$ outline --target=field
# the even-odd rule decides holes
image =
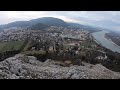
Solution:
[[[30,55],[37,54],[45,54],[45,51],[41,50],[39,51],[33,50],[35,51],[25,51],[20,53],[28,55],[32,54]]]
[[[0,52],[10,51],[15,50],[19,50],[23,45],[25,41],[12,41],[10,42],[4,42],[0,43]]]

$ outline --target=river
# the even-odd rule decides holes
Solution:
[[[107,31],[99,31],[101,32],[96,32],[92,33],[93,36],[96,40],[96,42],[100,43],[100,44],[108,49],[109,49],[114,52],[119,52],[120,54],[120,46],[116,45],[113,41],[110,40],[105,37],[105,33],[110,33]]]

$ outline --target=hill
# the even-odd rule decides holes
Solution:
[[[87,30],[92,33],[92,32],[101,31],[102,29],[98,27],[94,27],[86,25],[84,25],[76,23],[68,23],[68,26],[71,27],[76,27],[80,28],[84,30],[84,29]]]
[[[27,28],[25,27],[29,28],[27,27],[34,29],[34,28],[37,29],[45,27],[45,24],[47,28],[49,26],[53,26],[62,27],[60,26],[65,27],[76,27],[82,29],[88,30],[90,32],[100,31],[101,29],[100,28],[96,28],[91,26],[84,25],[76,23],[70,23],[66,22],[61,19],[50,17],[42,17],[44,18],[31,19],[33,20],[25,21],[18,21],[10,23],[4,25],[0,25],[0,28],[6,29],[4,28],[18,27]],[[37,25],[40,24],[41,23],[41,25]]]
[[[10,23],[0,26],[3,28],[18,27],[26,27],[32,25],[29,21],[18,21]]]
[[[63,26],[63,27],[67,26],[67,23],[60,19],[51,17],[45,17],[43,18],[33,19],[29,21],[18,21],[10,23],[4,25],[0,25],[1,28],[5,28],[16,27],[22,27],[22,28],[26,27],[30,27],[31,26],[39,23],[46,24],[53,26]]]
[[[65,27],[68,26],[66,22],[60,19],[51,17],[44,17],[42,18],[34,19],[30,20],[30,22],[35,24],[36,23],[41,23],[50,25],[55,26],[61,26]]]
[[[67,23],[69,27],[83,27],[85,26],[77,23]]]
[[[46,30],[44,29],[51,27],[49,25],[40,23],[37,23],[37,24],[30,26],[29,29],[34,30]]]

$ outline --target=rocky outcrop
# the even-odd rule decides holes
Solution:
[[[0,63],[0,79],[120,79],[120,73],[109,70],[103,66],[99,64],[95,65],[90,64],[86,63],[83,63],[84,65],[85,66],[71,65],[68,67],[62,66],[56,63],[55,61],[51,60],[50,59],[44,62],[41,62],[37,60],[34,56],[26,56],[22,54],[18,54],[13,57],[8,58],[1,62]]]

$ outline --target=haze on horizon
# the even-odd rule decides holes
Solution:
[[[87,25],[90,25],[98,27],[110,29],[116,31],[120,31],[120,11],[0,11],[0,24],[5,24],[16,21],[24,21],[38,18],[45,17],[54,17],[59,18],[65,21],[70,22],[74,22]]]

